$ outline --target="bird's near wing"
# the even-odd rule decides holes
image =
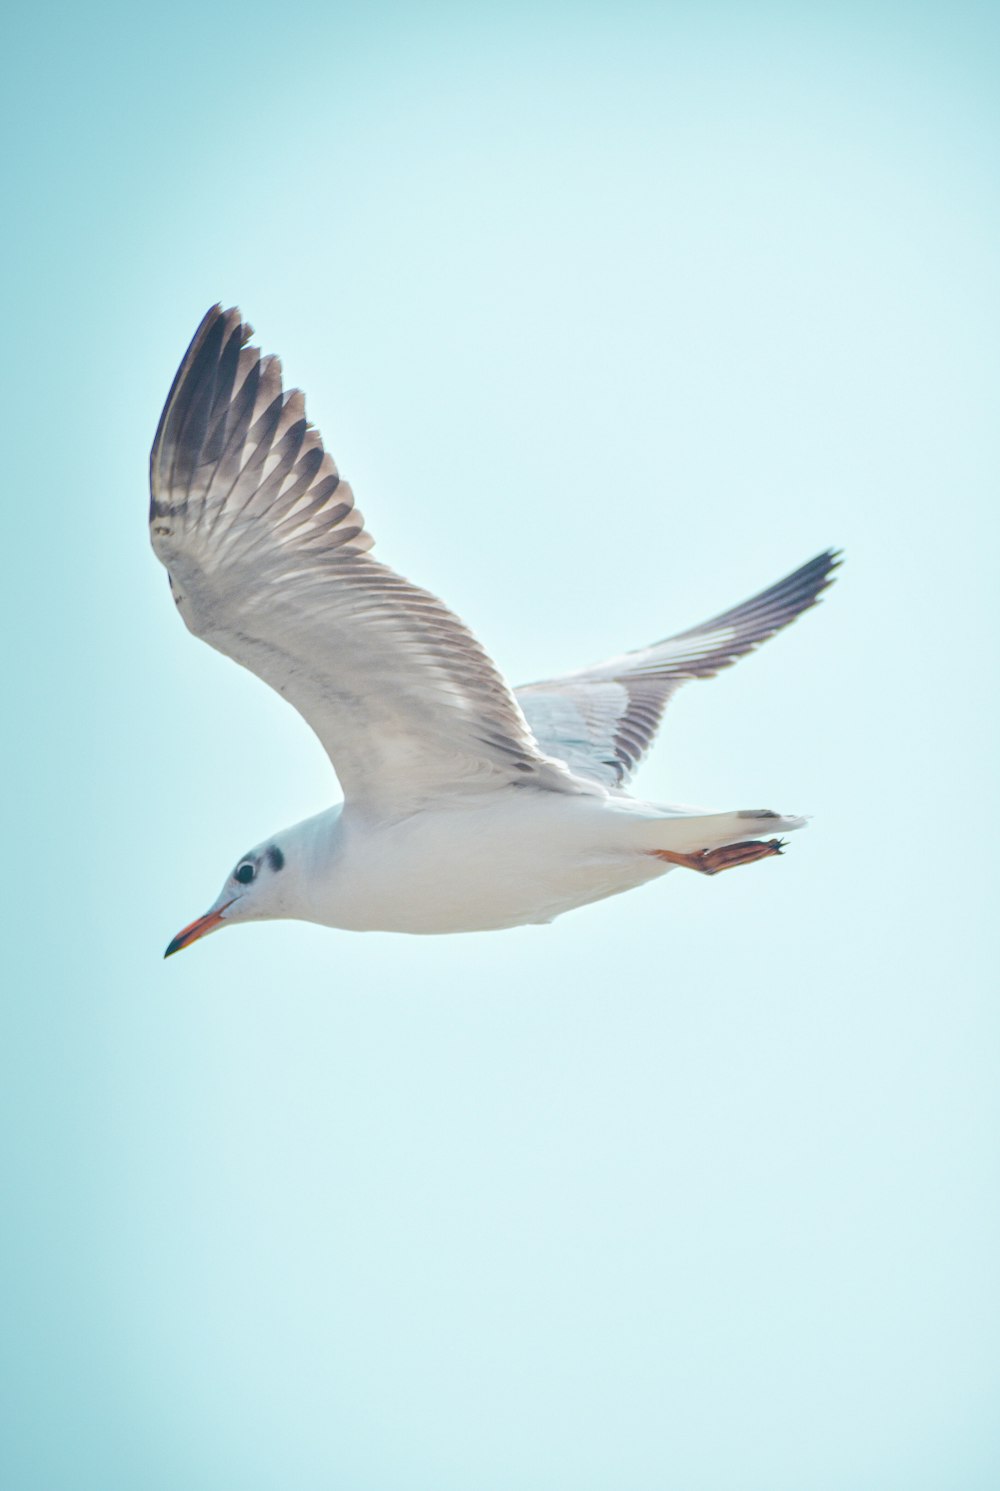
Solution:
[[[649,748],[671,695],[688,679],[710,677],[752,650],[811,606],[832,580],[832,571],[839,562],[836,551],[827,551],[757,596],[699,626],[641,650],[622,654],[601,664],[552,680],[523,686],[516,691],[518,701],[542,749],[566,761],[574,773],[613,789],[624,784]]]
[[[372,540],[316,429],[306,422],[302,392],[282,389],[280,362],[246,345],[253,332],[237,311],[214,307],[202,321],[172,385],[151,452],[151,538],[156,553],[168,569],[175,600],[190,631],[260,676],[298,709],[325,746],[349,800],[394,813],[463,789],[478,790],[515,781],[585,792],[563,764],[543,756],[507,683],[466,627],[440,601],[368,556]]]

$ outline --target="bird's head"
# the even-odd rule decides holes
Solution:
[[[189,924],[169,943],[164,956],[168,957],[222,926],[237,921],[274,918],[288,915],[288,894],[290,877],[287,870],[286,850],[276,841],[269,840],[241,857],[226,880],[214,904],[206,913]]]

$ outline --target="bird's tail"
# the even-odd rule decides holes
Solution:
[[[642,847],[648,851],[661,850],[688,853],[791,832],[806,826],[807,819],[797,816],[784,816],[772,810],[742,810],[724,813],[704,813],[699,811],[667,808],[662,816],[643,818],[640,830]]]

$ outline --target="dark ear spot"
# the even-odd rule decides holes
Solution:
[[[274,871],[278,871],[282,869],[285,862],[283,852],[275,845],[270,845],[266,851],[266,856],[270,866]]]

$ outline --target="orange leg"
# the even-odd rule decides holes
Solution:
[[[663,850],[648,851],[655,857],[668,863],[687,868],[709,875],[717,874],[724,870],[747,864],[782,853],[786,841],[779,839],[773,839],[766,841],[748,841],[700,851],[689,854]]]

